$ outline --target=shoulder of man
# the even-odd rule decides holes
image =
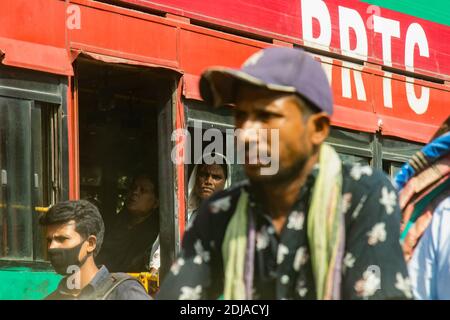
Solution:
[[[197,218],[198,220],[207,219],[220,219],[233,214],[236,208],[238,201],[243,189],[249,185],[247,181],[242,181],[231,187],[225,190],[220,191],[216,193],[208,199],[202,203],[198,210]]]
[[[211,240],[220,241],[224,234],[230,219],[236,209],[237,203],[242,192],[242,189],[249,185],[247,181],[243,181],[225,190],[218,192],[202,203],[198,210],[196,215],[190,222],[186,230],[186,235],[183,239],[196,239],[200,238],[206,240]]]
[[[369,202],[373,203],[374,201],[384,203],[391,203],[395,208],[398,203],[398,194],[386,173],[378,169],[373,168],[367,165],[355,164],[345,164],[343,167],[343,195],[344,201],[348,201],[348,208],[357,209]],[[363,210],[361,214],[369,214],[374,213],[371,211]]]
[[[60,295],[58,291],[58,289],[56,289],[56,290],[52,292],[43,299],[44,300],[59,300],[61,299]]]
[[[375,189],[385,185],[393,187],[391,182],[386,174],[382,170],[374,168],[368,165],[364,165],[357,163],[355,164],[344,164],[343,167],[344,186],[347,185],[351,191],[359,190],[363,192],[367,192],[371,189]]]
[[[388,176],[382,170],[373,168],[368,165],[354,164],[343,164],[343,194],[352,194],[352,203],[362,198],[367,198],[373,196],[373,192],[380,191],[384,189],[389,192],[393,192],[397,199],[397,192]]]
[[[137,279],[125,273],[110,273],[109,275],[98,289],[96,293],[97,299],[118,300],[151,300],[151,297],[148,295],[143,286]]]

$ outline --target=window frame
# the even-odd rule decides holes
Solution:
[[[68,199],[68,154],[67,143],[68,139],[67,124],[67,102],[68,78],[45,73],[0,65],[0,97],[31,102],[30,127],[33,123],[32,112],[40,108],[41,116],[49,112],[52,120],[52,136],[50,140],[44,139],[38,143],[42,145],[41,154],[48,159],[47,168],[43,160],[42,172],[50,169],[50,181],[46,185],[54,190],[50,198],[44,203],[46,207],[60,200]],[[50,263],[41,256],[37,255],[39,231],[37,227],[38,213],[35,207],[41,207],[36,205],[36,196],[34,190],[35,172],[32,172],[30,179],[31,197],[30,202],[33,207],[31,221],[31,236],[32,248],[31,257],[0,257],[0,267],[24,266],[46,270],[51,269]],[[35,162],[33,149],[35,145],[32,140],[30,144],[32,149],[31,156],[32,170],[34,170]],[[45,133],[42,127],[46,124],[41,121],[40,125],[41,133]],[[38,182],[43,181],[44,176],[40,176]],[[53,147],[43,145],[49,142]],[[31,132],[33,136],[33,128],[29,128]]]

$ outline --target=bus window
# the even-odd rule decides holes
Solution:
[[[58,124],[57,111],[58,107],[27,100],[0,97],[0,156],[1,178],[0,207],[0,258],[35,260],[45,260],[46,247],[41,227],[38,224],[38,214],[50,205],[52,198],[57,197],[51,193],[57,192],[58,181],[53,180],[55,172],[54,160],[51,155],[58,155],[58,150],[52,150],[51,140],[57,145],[56,137],[52,137]]]
[[[338,153],[341,159],[344,164],[354,164],[358,163],[362,165],[370,165],[370,158],[366,157],[358,156],[350,154],[342,153]]]
[[[340,128],[332,127],[327,142],[336,149],[343,163],[348,163],[350,164],[359,163],[363,165],[372,165],[373,159],[373,154],[371,142],[371,135],[367,133],[359,132]]]
[[[392,178],[395,176],[405,162],[407,162],[422,146],[422,144],[417,143],[404,140],[384,137],[380,141],[382,145],[382,157],[383,171],[387,174]]]
[[[395,176],[400,170],[403,165],[403,163],[391,161],[383,161],[383,171],[391,177],[389,178],[393,179]]]

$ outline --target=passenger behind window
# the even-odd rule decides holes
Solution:
[[[188,222],[191,224],[202,201],[206,200],[214,193],[230,187],[231,183],[231,167],[226,157],[219,153],[213,154],[205,154],[202,161],[194,166],[188,182]],[[158,273],[160,266],[160,257],[159,236],[151,252],[150,271],[153,273]],[[204,160],[209,158],[210,156],[213,161],[213,164],[206,164]]]
[[[188,184],[188,221],[190,221],[194,218],[201,203],[202,202],[207,199],[214,193],[228,188],[231,184],[231,169],[226,157],[219,153],[213,154],[206,154],[200,164],[196,164],[190,176]],[[205,161],[208,157],[212,157],[217,164],[206,164]]]
[[[110,271],[135,272],[142,272],[149,269],[149,265],[152,249],[159,233],[159,206],[157,180],[144,172],[134,177],[131,187],[127,195],[124,208],[117,216],[116,221],[112,222],[112,227],[106,230],[104,243],[97,260],[98,264],[105,264]]]

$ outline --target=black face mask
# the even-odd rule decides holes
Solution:
[[[73,273],[73,270],[68,270],[69,266],[74,266],[81,267],[85,262],[90,254],[87,254],[80,262],[78,258],[82,246],[85,241],[83,241],[78,245],[71,248],[54,248],[48,250],[48,256],[51,263],[55,270],[58,274],[65,275]]]

